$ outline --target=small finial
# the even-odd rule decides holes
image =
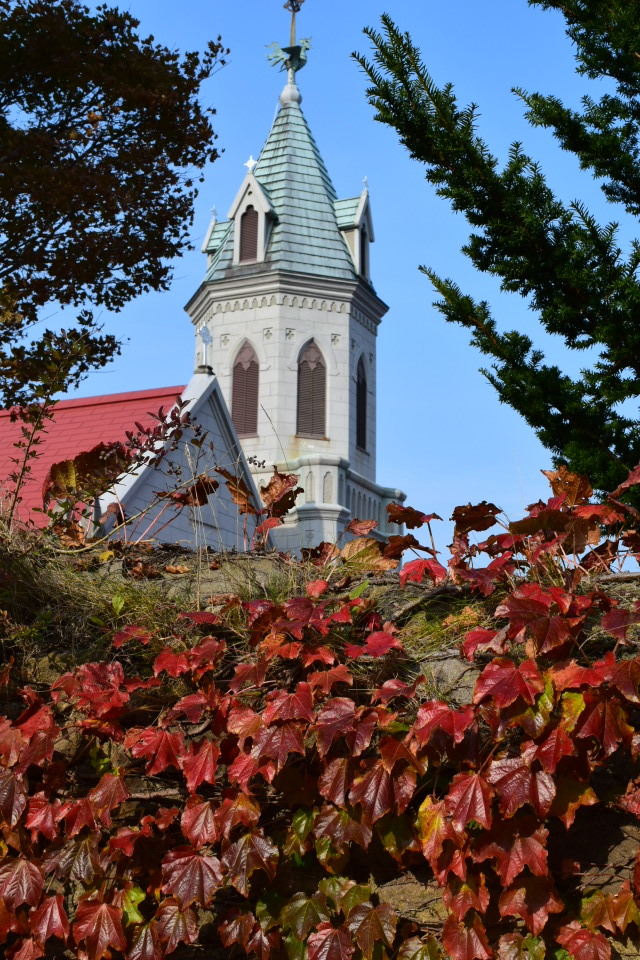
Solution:
[[[363,179],[364,191],[368,192],[369,183],[367,175],[366,177],[365,175]]]
[[[202,355],[202,362],[201,366],[208,367],[208,349],[213,342],[213,337],[208,327],[203,326],[198,333],[203,346]]]
[[[246,166],[250,173],[252,173],[255,168],[256,167],[258,162],[254,159],[252,155],[250,155],[250,157],[248,161],[244,164]]]

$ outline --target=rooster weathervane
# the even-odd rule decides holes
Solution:
[[[291,71],[295,74],[307,63],[307,52],[311,45],[310,38],[301,39],[299,44],[296,39],[296,18],[305,0],[287,0],[283,7],[291,12],[290,47],[281,48],[277,43],[271,44],[268,49],[272,51],[267,57],[273,66],[279,66],[281,70]]]

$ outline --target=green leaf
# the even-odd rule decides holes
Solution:
[[[308,849],[307,839],[313,827],[315,818],[317,814],[317,809],[309,810],[299,808],[293,815],[291,825],[286,836],[283,847],[283,853],[288,856],[294,856],[303,857]]]
[[[356,586],[348,595],[351,600],[360,598],[361,596],[365,594],[370,585],[368,578],[361,583]]]
[[[348,917],[351,911],[357,906],[368,901],[371,896],[371,888],[365,885],[353,884],[348,881],[343,888],[340,898],[340,905],[345,916]]]
[[[280,914],[280,920],[283,926],[291,931],[297,939],[304,940],[310,932],[316,929],[321,922],[328,920],[330,916],[326,898],[322,893],[318,892],[308,899],[304,893],[297,893],[284,907]]]
[[[118,617],[121,613],[125,605],[125,598],[120,594],[116,594],[112,599],[111,604],[114,611]]]
[[[293,934],[289,934],[284,939],[288,960],[307,960],[307,953],[306,944],[302,941],[298,940]]]
[[[145,917],[137,910],[137,905],[145,899],[146,893],[138,886],[134,886],[129,889],[122,892],[121,907],[125,924],[129,924],[144,923]]]

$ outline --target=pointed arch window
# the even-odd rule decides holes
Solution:
[[[259,217],[258,213],[252,205],[249,205],[240,218],[240,253],[239,258],[240,262],[253,261],[257,259],[258,249],[258,227]]]
[[[249,343],[245,343],[237,356],[233,369],[232,398],[232,419],[239,437],[257,436],[258,411],[259,365],[255,352]]]
[[[357,367],[356,392],[356,446],[362,450],[367,450],[367,385],[365,365],[362,357],[360,357]]]
[[[324,438],[326,434],[326,366],[321,352],[313,339],[305,347],[300,355],[298,366],[297,423],[297,433],[302,436]]]

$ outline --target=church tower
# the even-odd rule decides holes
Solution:
[[[337,539],[351,518],[377,519],[382,536],[386,531],[386,503],[405,500],[403,492],[376,484],[376,341],[378,325],[388,308],[376,294],[370,278],[369,247],[374,238],[368,189],[358,197],[339,200],[302,110],[296,75],[305,64],[309,41],[295,41],[295,18],[303,0],[290,0],[286,5],[292,12],[291,45],[282,50],[275,44],[271,59],[287,70],[287,82],[280,96],[280,108],[258,161],[252,160],[225,222],[212,222],[203,249],[207,256],[206,278],[186,308],[196,330],[196,366],[213,367],[258,486],[267,481],[275,464],[281,472],[296,472],[305,491],[284,527],[275,531],[277,548],[291,550]]]

